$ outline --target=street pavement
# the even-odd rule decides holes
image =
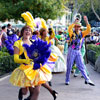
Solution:
[[[95,87],[88,85],[84,84],[84,79],[80,77],[82,76],[80,75],[76,78],[73,77],[73,74],[71,74],[71,78],[70,85],[66,86],[65,83],[65,73],[59,73],[53,74],[52,84],[52,88],[58,92],[59,93],[58,96],[57,100],[100,100],[100,73],[98,73],[94,71],[92,66],[89,64],[87,64],[87,67],[89,71],[91,80],[93,80],[93,82],[94,82],[96,86]],[[9,82],[9,76],[6,78],[1,80],[0,78],[0,100],[18,100],[17,97],[19,88],[17,87],[12,86]],[[54,100],[52,96],[48,91],[48,90],[43,87],[41,87],[39,98],[38,100]],[[25,95],[24,97],[26,97]]]

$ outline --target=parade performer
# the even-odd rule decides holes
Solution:
[[[52,47],[50,47],[52,52],[56,54],[58,57],[57,62],[56,60],[55,65],[53,69],[52,68],[52,72],[66,72],[66,62],[64,57],[62,53],[57,46],[53,45],[50,46]]]
[[[28,58],[27,54],[24,49],[23,44],[23,43],[27,43],[27,44],[31,45],[31,43],[29,39],[31,36],[32,32],[31,28],[26,26],[26,27],[23,28],[21,32],[21,34],[23,37],[22,39],[15,42],[14,47],[14,61],[17,63],[21,64],[20,67],[19,67],[13,71],[13,72],[10,78],[10,82],[15,86],[17,86],[22,87],[20,91],[23,93],[21,94],[26,94],[28,86],[29,87],[36,86],[35,88],[36,91],[38,91],[39,91],[40,87],[41,86],[37,86],[36,85],[32,83],[32,79],[29,78],[31,78],[36,79],[33,77],[35,74],[35,73],[31,72],[35,70],[32,70],[33,66],[32,60]],[[36,100],[37,100],[38,95],[38,92],[37,93],[37,97],[33,98]],[[19,97],[19,100],[22,100],[22,97]],[[19,56],[22,56],[22,59],[19,58]],[[28,74],[30,71],[31,73],[30,75]],[[27,71],[28,69],[28,73]]]
[[[57,35],[55,35],[56,41],[56,46],[57,46],[63,54],[64,51],[64,45],[66,41],[65,40],[65,35],[64,37],[63,32],[59,31],[59,34]]]
[[[40,34],[39,31],[41,26],[42,27],[46,29],[47,29],[46,23],[44,19],[42,18],[35,18],[35,20],[32,20],[34,21],[33,24],[35,22],[34,26],[35,26],[34,30],[36,31],[33,32],[32,39],[36,39],[34,40],[38,39],[38,38]],[[46,88],[47,90],[48,88],[48,90],[52,95],[54,99],[55,100],[56,100],[57,96],[58,93],[54,90],[46,83],[42,84],[42,86]],[[48,63],[46,63],[50,68],[51,70],[52,68],[53,67],[55,63],[52,61],[48,60]],[[26,17],[21,16],[25,19],[26,23],[29,23],[30,23],[30,20],[29,21],[24,18],[28,18],[27,17],[25,13],[23,13]],[[49,44],[49,40],[52,40],[50,39],[54,36],[53,35],[49,38],[47,37],[46,39]],[[52,55],[52,59],[57,59],[53,53]],[[33,23],[31,22],[31,23],[31,24],[27,24],[28,25],[33,26],[31,25]],[[29,99],[30,97],[31,96],[28,97]],[[32,16],[31,18],[33,18]],[[31,95],[31,91],[30,94]],[[29,13],[28,14],[29,16]],[[31,15],[30,14],[30,16],[31,16]],[[28,21],[29,22],[27,22],[27,21]]]
[[[64,33],[64,35],[66,40],[64,46],[64,54],[67,55],[68,51],[68,44],[69,38],[69,34],[66,30]]]
[[[55,33],[52,27],[51,30],[49,30],[48,34],[49,32],[49,36],[47,36],[47,29],[43,28],[40,30],[40,36],[42,40],[47,41],[47,42],[52,44],[50,48],[52,52],[53,53],[57,55],[58,57],[57,62],[56,60],[55,65],[52,66],[52,72],[65,72],[66,70],[66,65],[65,60],[61,52],[58,47],[55,46],[53,40],[51,40],[55,37]]]
[[[36,93],[32,95],[31,100],[34,98],[34,100],[38,100],[37,99],[39,93],[40,87],[40,85],[46,82],[46,81],[50,81],[52,76],[51,74],[51,70],[50,69],[47,65],[42,65],[44,66],[40,65],[45,63],[42,61],[41,60],[41,64],[37,61],[32,62],[32,59],[29,58],[25,49],[24,50],[25,45],[24,46],[23,48],[23,44],[25,44],[31,45],[31,43],[29,39],[32,33],[31,29],[27,26],[25,26],[22,30],[21,34],[22,34],[23,38],[22,38],[19,40],[15,42],[14,47],[14,60],[16,63],[20,63],[21,64],[18,68],[14,70],[11,76],[10,81],[14,86],[17,86],[22,87],[21,90],[23,92],[27,91],[27,88],[25,87],[30,87],[30,88],[34,87],[34,90]],[[48,57],[49,53],[49,52],[46,53],[47,48],[46,43],[45,43],[41,41],[36,41],[35,44],[37,44],[39,47],[37,48],[38,50],[40,46],[42,46],[42,50],[43,51],[39,50],[40,51],[39,55],[45,55],[41,57]],[[37,57],[38,55],[37,56],[35,49],[34,51],[34,56]],[[36,48],[36,45],[34,46],[32,45],[33,48]],[[42,60],[44,59],[39,57],[38,60],[42,59]],[[22,58],[21,60],[19,57],[20,55]],[[21,99],[20,97],[19,99]]]
[[[49,43],[53,44],[52,38],[53,39],[55,37],[55,33],[53,29],[54,28],[51,28],[52,34],[49,35],[51,36],[47,36],[48,30],[46,23],[44,19],[41,19],[41,23],[42,27],[40,30],[40,38],[45,41],[47,41],[47,43]]]
[[[84,20],[87,26],[87,29],[84,31],[80,32],[81,24],[79,23],[79,19],[76,19],[74,23],[73,24],[69,26],[68,31],[70,38],[70,45],[68,49],[67,62],[67,69],[66,76],[66,80],[65,84],[68,85],[69,85],[70,79],[70,72],[71,72],[74,61],[75,61],[76,64],[78,68],[82,74],[82,76],[83,76],[85,80],[85,84],[88,84],[94,86],[94,84],[87,75],[85,69],[82,56],[80,50],[80,42],[82,38],[83,38],[90,33],[91,29],[90,24],[89,26],[88,20],[86,16],[84,16]],[[74,27],[74,32],[73,30]]]
[[[32,100],[30,99],[34,98],[34,100],[38,100],[37,99],[39,92],[40,88],[40,84],[47,84],[44,82],[49,81],[50,81],[51,77],[51,70],[48,66],[47,64],[41,67],[38,63],[34,63],[34,67],[32,70],[32,65],[29,65],[29,66],[26,64],[22,66],[22,65],[21,63],[20,67],[17,69],[16,68],[12,75],[10,79],[10,82],[14,85],[21,86],[21,87],[25,86],[23,87],[29,87],[30,85],[29,91],[30,89],[30,97],[26,100]],[[18,48],[24,50],[20,52],[25,52],[25,57],[23,53],[22,56],[23,57],[25,58],[26,56],[27,59],[22,60],[22,63],[25,61],[25,63],[29,62],[27,54],[28,53],[29,54],[29,52],[28,52],[26,53],[24,49],[23,49],[23,45],[21,44],[23,44],[22,38],[18,41],[21,43],[17,43],[17,44],[21,46],[17,46],[20,47]],[[40,45],[41,46],[42,45],[42,53],[43,55],[43,51],[45,52],[44,56],[43,56],[44,58],[46,53],[47,47],[45,42],[44,45],[45,43],[44,47],[42,44],[41,44],[42,42],[39,43],[39,41],[34,43],[37,44],[39,50]],[[19,100],[22,100],[23,96],[23,94],[26,94],[25,91],[27,92],[27,89],[25,88],[21,88],[19,92]],[[50,86],[46,85],[43,87],[47,87],[48,90],[50,91],[54,98],[54,100],[56,100],[57,94],[58,93],[50,88],[49,87]],[[30,24],[34,24],[31,22],[32,23],[28,22],[31,20],[28,21],[28,18],[31,18],[29,17],[27,17],[27,13],[23,13],[25,14],[23,15],[26,21],[27,18],[27,22],[30,26],[33,26]],[[53,55],[54,54],[50,55],[49,60],[47,61],[54,62],[55,62],[56,58],[57,60],[56,56],[54,59]],[[24,33],[24,29],[23,32],[20,33],[23,33],[23,34],[20,35],[24,37],[23,35]],[[23,84],[22,82],[23,78],[25,79]],[[30,27],[27,27],[25,28],[27,29],[29,28],[30,31],[30,28]],[[20,72],[23,74],[19,74],[18,73],[18,71]],[[34,91],[37,93],[33,94],[33,92]],[[39,68],[40,66],[40,69],[37,69],[37,67]],[[28,36],[28,33],[25,34]],[[15,43],[15,48],[16,46],[16,42]],[[19,70],[22,68],[22,71]],[[34,89],[31,87],[35,87]],[[42,60],[41,64],[43,62]],[[15,73],[16,71],[17,71],[17,73]],[[20,77],[22,75],[21,79]],[[44,51],[43,48],[45,49]],[[36,52],[35,55],[36,57]],[[23,75],[25,74],[26,76]],[[35,79],[32,78],[34,77]],[[31,28],[33,29],[35,28]],[[32,32],[34,30],[31,31]],[[39,51],[41,51],[40,49]],[[24,70],[24,74],[23,72]],[[32,34],[31,35],[32,37]],[[24,46],[25,48],[25,45]],[[47,58],[47,55],[46,56]]]

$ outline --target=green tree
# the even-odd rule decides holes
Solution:
[[[64,9],[64,4],[65,4],[67,0],[0,0],[0,20],[2,20],[2,21],[6,19],[13,19],[18,20],[20,19],[21,21],[21,15],[20,17],[21,13],[22,13],[26,11],[30,11],[34,17],[41,17],[47,20],[47,19],[51,18],[49,19],[55,19],[59,16],[61,16],[65,13],[63,12],[62,12],[65,8]]]
[[[87,1],[83,8],[80,9],[80,13],[85,14],[88,16],[90,21],[92,20],[99,21],[100,21],[100,8],[99,3],[100,5],[100,0],[88,0],[88,3]]]
[[[72,13],[73,11],[73,19],[75,15],[75,14],[80,13],[81,13],[82,17],[83,15],[87,15],[90,21],[95,20],[96,21],[100,21],[100,8],[99,3],[100,5],[100,0],[68,0],[68,1],[67,5],[65,6],[70,6],[68,4],[72,4],[73,6]]]

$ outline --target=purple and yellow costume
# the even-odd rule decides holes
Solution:
[[[20,64],[20,66],[13,71],[10,78],[10,83],[11,83],[15,86],[24,87],[28,87],[32,86],[32,87],[45,83],[46,81],[50,81],[52,77],[51,70],[48,65],[49,64],[46,64],[40,67],[40,68],[36,70],[32,69],[34,68],[33,63],[27,64],[22,64],[24,63]],[[24,59],[29,59],[29,58],[26,51],[23,46],[23,42],[22,39],[19,40],[14,43],[14,46],[18,48],[20,52],[19,51],[19,56],[22,56],[22,60],[24,55]],[[48,60],[49,63],[49,61],[52,62],[56,61],[57,57],[56,59],[55,55],[51,54]]]
[[[27,64],[26,61],[30,59],[27,51],[23,45],[23,44],[25,45],[22,39],[22,37],[19,41],[18,39],[14,44],[14,48],[15,47],[19,49],[19,54],[14,54],[14,60],[15,62],[20,64],[20,66],[13,71],[10,78],[10,83],[15,86],[24,87],[34,87],[41,84],[46,83],[46,82],[51,80],[52,76],[51,72],[51,68],[48,66],[52,65],[48,63],[51,62],[51,63],[56,61],[57,60],[57,56],[56,55],[51,53],[49,57],[47,63],[46,61],[44,65],[43,63],[43,65],[38,62],[40,64],[40,68],[36,69],[35,68],[35,59],[31,64],[31,62]],[[32,27],[36,25],[34,23],[33,19],[34,20],[29,12],[25,12],[27,13],[23,13],[22,16],[25,20],[26,21],[28,26],[30,26],[33,31],[34,29],[34,27]],[[38,49],[41,48],[41,44],[41,43],[37,41],[36,44],[38,46],[40,47],[36,49]],[[35,56],[37,56],[35,52],[34,55]],[[38,56],[39,59],[42,56]],[[34,46],[33,46],[35,49],[37,48]],[[48,49],[46,47],[46,49],[44,51]],[[42,51],[43,54],[44,56],[45,54],[43,53]],[[36,41],[35,39],[34,42]],[[45,47],[42,47],[42,49],[43,48]],[[17,59],[15,58],[18,57]],[[40,50],[41,51],[43,50]]]
[[[81,48],[81,53],[83,58],[84,64],[85,64],[84,58],[86,50],[85,52],[85,43],[84,45],[85,38],[82,39]],[[76,76],[80,74],[80,72],[78,68],[76,66],[75,74],[73,75],[77,75]],[[89,73],[86,67],[86,65],[85,65],[85,69],[87,73],[88,77],[89,75]]]
[[[81,44],[82,38],[83,38],[90,33],[91,29],[90,25],[88,23],[87,27],[88,28],[84,31],[77,33],[74,32],[73,29],[75,25],[76,24],[73,24],[69,26],[68,31],[70,38],[70,42],[68,50],[67,61],[67,66],[66,79],[66,83],[69,83],[70,79],[70,72],[71,72],[74,61],[75,61],[76,64],[78,68],[82,74],[86,81],[87,80],[88,82],[89,78],[86,73],[83,61],[83,58],[80,50],[81,48]]]

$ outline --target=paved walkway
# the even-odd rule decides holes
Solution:
[[[59,94],[57,100],[100,100],[100,73],[95,72],[92,67],[92,66],[88,64],[87,67],[90,73],[90,78],[94,81],[96,86],[94,87],[87,85],[84,84],[84,79],[81,78],[81,75],[76,78],[73,77],[73,75],[71,75],[71,81],[69,86],[64,85],[65,79],[65,73],[54,74],[53,76],[52,83],[53,84],[52,88],[56,90]],[[9,83],[9,77],[3,80],[0,80],[0,100],[17,100],[18,90],[20,88],[14,87]],[[41,90],[39,97],[39,99],[37,100],[53,100],[52,96],[50,94],[46,89],[42,87]]]

